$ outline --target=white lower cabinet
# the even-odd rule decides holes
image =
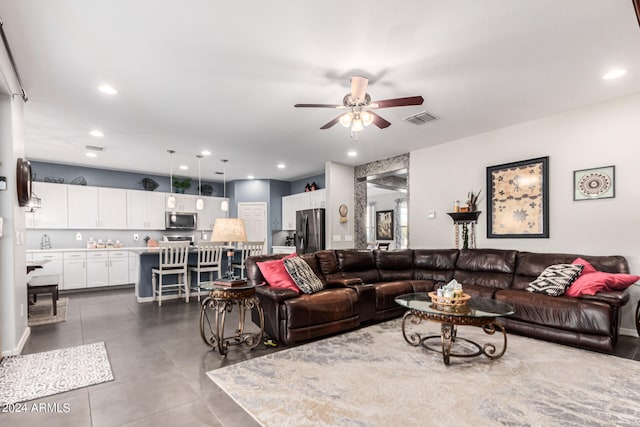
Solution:
[[[129,258],[128,251],[109,251],[108,278],[108,285],[122,285],[132,283],[129,279]]]
[[[109,285],[108,272],[108,252],[106,251],[87,252],[87,287],[100,287]]]
[[[63,276],[63,256],[62,252],[45,252],[47,253],[38,252],[36,253],[27,253],[27,260],[32,261],[37,261],[46,260],[42,268],[39,268],[30,273],[29,277],[50,276],[56,276],[59,290],[64,289]]]
[[[136,283],[138,279],[138,255],[132,252],[130,252],[128,258],[129,262],[128,273],[128,283]]]
[[[64,285],[63,289],[81,289],[87,287],[87,282],[86,267],[87,265],[86,252],[82,251],[76,252],[64,252],[64,267],[63,271],[64,277]]]

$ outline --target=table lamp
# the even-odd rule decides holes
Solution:
[[[245,228],[243,220],[238,218],[217,218],[215,221],[210,240],[213,242],[228,242],[229,247],[227,249],[228,267],[224,277],[231,280],[233,277],[232,261],[234,254],[234,248],[230,246],[233,243],[247,241]]]

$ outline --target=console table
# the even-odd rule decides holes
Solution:
[[[476,249],[476,226],[478,218],[482,211],[472,211],[470,212],[455,212],[447,213],[453,220],[454,224],[455,242],[455,248],[460,250],[460,231],[462,231],[463,249]]]

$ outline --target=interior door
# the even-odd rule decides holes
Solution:
[[[267,253],[267,202],[243,203],[242,202],[238,204],[238,218],[239,218],[244,220],[247,237],[247,241],[264,241],[263,253]]]

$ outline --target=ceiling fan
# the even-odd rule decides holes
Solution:
[[[320,104],[295,104],[294,107],[299,108],[333,108],[341,110],[347,110],[347,112],[335,118],[324,125],[319,129],[329,129],[339,122],[345,127],[351,127],[351,131],[356,132],[363,130],[366,125],[375,124],[378,128],[383,129],[388,127],[392,124],[371,110],[384,108],[417,105],[421,105],[424,101],[423,96],[416,96],[375,101],[372,102],[370,96],[367,92],[368,82],[368,78],[361,76],[352,76],[350,80],[351,88],[351,92],[344,96],[342,105]]]

